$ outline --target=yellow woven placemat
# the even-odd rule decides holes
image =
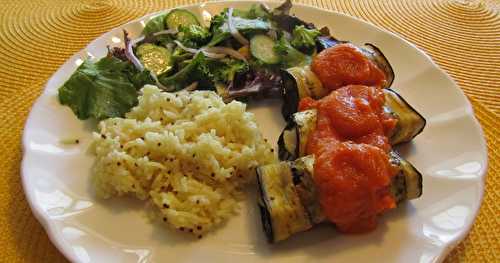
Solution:
[[[15,1],[0,0],[0,122],[0,231],[0,262],[65,262],[64,258],[50,242],[41,226],[33,217],[25,199],[20,182],[19,170],[21,155],[20,139],[25,120],[33,102],[40,93],[44,83],[65,60],[95,38],[114,27],[151,12],[181,5],[197,3],[201,1],[187,1],[147,0],[141,2],[132,0],[69,0],[65,1],[49,0]],[[470,234],[447,258],[446,262],[499,262],[500,181],[499,177],[500,165],[499,141],[500,85],[500,2],[483,0],[428,0],[424,1],[408,0],[367,1],[329,0],[302,0],[297,2],[345,13],[364,19],[398,34],[424,50],[455,79],[468,96],[474,106],[475,112],[485,131],[488,144],[490,166],[487,179],[485,198],[478,217]]]

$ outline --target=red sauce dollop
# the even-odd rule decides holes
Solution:
[[[336,90],[329,95],[317,101],[307,98],[300,100],[299,110],[314,108],[318,110],[317,125],[315,131],[308,137],[307,153],[316,155],[314,183],[318,186],[320,204],[325,214],[330,221],[336,224],[339,230],[346,233],[361,233],[373,230],[376,226],[377,216],[384,211],[395,207],[395,201],[389,190],[391,178],[396,174],[397,170],[390,163],[388,153],[391,148],[387,136],[396,125],[396,121],[383,111],[384,97],[383,93],[379,88],[359,85],[349,85]]]
[[[383,71],[377,67],[377,65],[368,59],[358,48],[351,44],[346,43],[333,46],[322,51],[313,60],[311,66],[312,71],[318,76],[324,87],[330,90],[334,90],[346,85],[355,84],[374,86],[382,87],[387,80]]]

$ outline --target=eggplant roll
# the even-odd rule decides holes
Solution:
[[[366,43],[362,46],[358,46],[348,41],[339,40],[331,36],[328,29],[322,28],[322,36],[318,37],[316,43],[317,51],[320,52],[325,49],[335,46],[339,44],[344,44],[349,43],[357,47],[367,58],[373,62],[384,72],[387,79],[387,84],[382,88],[387,88],[391,86],[394,80],[395,76],[394,71],[391,65],[386,57],[379,48],[374,45],[370,43]]]
[[[310,97],[314,99],[319,99],[329,94],[329,91],[322,86],[322,84],[317,77],[312,71],[308,65],[304,67],[293,67],[283,71],[282,72],[283,85],[282,94],[284,101],[282,109],[282,115],[287,121],[291,115],[297,111],[298,104],[301,98]],[[394,79],[394,72],[389,62],[380,50],[374,44],[367,43],[362,47],[358,47],[363,54],[370,60],[376,64],[385,74],[387,79],[387,83],[383,88],[388,88],[391,86]],[[328,47],[347,42],[343,41],[339,41],[333,38],[326,38],[324,36],[322,40],[317,43],[324,43],[320,46]]]
[[[260,190],[260,197],[259,204],[263,229],[269,242],[273,243],[284,240],[297,233],[311,229],[315,225],[326,221],[318,200],[318,194],[314,182],[314,157],[309,155],[298,159],[294,161],[286,161],[275,164],[266,165],[257,168],[258,185]],[[397,204],[407,200],[415,199],[421,196],[422,192],[422,175],[409,163],[403,159],[395,152],[390,152],[390,160],[399,167],[399,172],[393,178],[390,187]]]
[[[390,89],[384,89],[385,101],[384,110],[398,120],[395,128],[389,137],[391,146],[410,141],[422,131],[427,121],[397,93]],[[316,126],[317,111],[314,109],[310,109],[293,114],[284,130],[281,134],[278,141],[279,151],[279,156],[281,160],[292,160],[305,155],[305,150],[309,136]]]

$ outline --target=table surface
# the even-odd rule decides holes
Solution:
[[[0,137],[0,231],[1,262],[66,262],[64,258],[50,242],[42,227],[33,216],[25,198],[20,180],[21,136],[25,121],[34,100],[39,96],[47,79],[72,55],[87,45],[90,41],[117,26],[149,13],[168,8],[200,2],[195,0],[191,1],[149,0],[142,1],[124,0],[69,0],[65,1],[49,0],[18,1],[0,0],[0,114],[1,126]],[[500,1],[474,0],[357,0],[303,0],[294,2],[321,7],[357,17],[393,32],[413,43],[426,52],[445,70],[452,76],[467,95],[484,130],[488,144],[489,164],[484,201],[475,223],[469,235],[446,258],[445,262],[500,262],[500,204],[500,160],[499,155],[500,139]]]

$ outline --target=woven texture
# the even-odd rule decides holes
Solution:
[[[45,82],[63,62],[93,39],[119,25],[151,12],[180,5],[193,4],[200,1],[186,1],[82,0],[43,0],[21,1],[0,0],[0,82],[0,161],[0,248],[0,262],[66,262],[64,258],[50,242],[41,226],[32,215],[27,203],[20,183],[21,133],[30,107],[41,91]],[[484,201],[477,219],[469,236],[449,254],[445,262],[500,262],[499,222],[500,218],[500,150],[500,126],[499,122],[500,106],[500,1],[475,0],[421,0],[354,1],[342,0],[302,0],[297,2],[353,15],[396,33],[424,50],[455,79],[470,99],[487,137],[489,156],[489,168]]]

